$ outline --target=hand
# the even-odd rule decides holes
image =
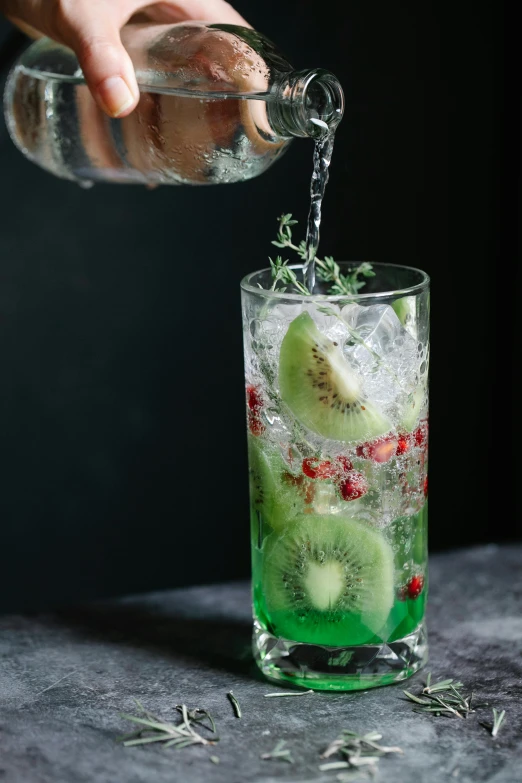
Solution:
[[[132,63],[120,40],[120,28],[133,18],[161,23],[172,23],[190,20],[200,20],[215,23],[224,23],[248,26],[247,22],[224,0],[167,0],[163,2],[151,2],[147,0],[0,0],[0,9],[16,24],[33,37],[38,37],[43,34],[70,47],[76,54],[91,92],[99,107],[111,117],[124,117],[132,112],[139,100],[139,92]]]

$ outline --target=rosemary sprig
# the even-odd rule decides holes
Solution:
[[[261,759],[266,760],[276,760],[285,761],[292,764],[294,763],[291,753],[290,749],[285,749],[286,741],[284,740],[279,740],[276,745],[273,751],[267,753],[261,754]]]
[[[301,696],[315,693],[312,689],[305,691],[283,692],[268,693],[263,696],[266,698],[275,698],[291,696]]]
[[[478,705],[473,705],[473,691],[467,696],[462,692],[465,686],[460,682],[453,679],[447,679],[431,684],[431,673],[428,673],[426,683],[418,695],[413,694],[408,691],[403,691],[406,697],[417,705],[413,710],[422,713],[431,713],[437,716],[452,716],[460,718],[464,718],[475,711]]]
[[[232,691],[231,691],[227,693],[227,696],[233,707],[235,714],[237,718],[241,718],[242,714],[240,706],[238,701]]]
[[[169,723],[155,716],[143,707],[139,701],[135,700],[140,713],[138,716],[122,713],[121,717],[133,723],[138,724],[140,728],[133,733],[120,738],[124,746],[128,747],[159,742],[165,742],[164,748],[173,747],[180,749],[194,744],[213,745],[219,740],[217,736],[207,739],[197,732],[194,726],[198,724],[215,734],[216,733],[215,724],[209,713],[205,710],[200,709],[188,710],[186,705],[179,705],[175,708],[181,713],[182,720],[180,724]],[[205,719],[209,721],[210,726],[204,724]]]
[[[492,724],[484,722],[481,722],[481,725],[490,730],[492,738],[496,738],[500,729],[501,725],[504,723],[506,714],[504,709],[500,713],[497,709],[493,708],[492,710],[493,716],[493,722]]]
[[[352,296],[365,286],[366,282],[363,278],[373,277],[375,274],[370,263],[364,261],[346,275],[342,274],[339,266],[331,256],[325,256],[324,260],[315,256],[316,271],[317,277],[322,281],[331,283],[328,293],[334,295],[347,295]],[[296,252],[303,261],[307,260],[306,242],[302,241],[297,245],[293,242],[291,226],[296,225],[297,221],[292,219],[292,213],[280,215],[277,239],[271,242],[277,247],[284,249],[288,248]],[[274,282],[271,290],[276,290],[276,285],[280,281],[289,285],[297,285],[286,273],[278,274],[278,268],[274,269],[274,262],[270,260]],[[311,293],[300,283],[297,291],[306,295]],[[278,256],[283,267],[287,262],[283,262]]]
[[[332,742],[321,755],[322,760],[338,754],[343,757],[343,761],[328,762],[319,766],[320,771],[327,771],[337,769],[353,770],[362,767],[372,776],[376,774],[379,762],[381,757],[391,753],[403,753],[402,748],[396,747],[379,745],[382,735],[376,732],[371,732],[361,735],[345,729],[341,735]],[[338,779],[349,779],[347,772]]]
[[[464,686],[462,682],[457,682],[453,679],[449,679],[443,680],[431,685],[431,672],[427,676],[426,685],[423,689],[423,693],[430,694],[448,690],[452,688],[455,689],[463,688]]]

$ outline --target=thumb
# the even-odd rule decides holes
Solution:
[[[126,116],[134,109],[139,99],[139,92],[132,62],[121,41],[119,27],[117,23],[97,15],[97,18],[87,19],[75,19],[74,24],[63,37],[65,43],[74,50],[91,93],[102,110],[112,117]]]

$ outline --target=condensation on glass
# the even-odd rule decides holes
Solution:
[[[192,22],[173,25],[128,25],[121,36],[134,64],[141,94],[139,105],[126,119],[111,119],[98,109],[85,83],[74,52],[46,38],[31,45],[13,67],[6,86],[4,103],[8,128],[14,143],[30,160],[59,177],[87,183],[97,181],[150,184],[217,184],[246,180],[263,172],[279,158],[294,137],[318,137],[335,129],[343,114],[343,94],[336,77],[324,70],[296,71],[267,38],[249,28]]]
[[[361,689],[403,680],[422,666],[428,654],[424,619],[428,584],[427,561],[429,279],[423,272],[405,267],[374,264],[375,273],[358,295],[331,296],[325,283],[318,282],[313,296],[272,290],[271,270],[253,273],[242,281],[242,296],[249,465],[254,615],[254,654],[265,676],[317,689]],[[341,274],[351,273],[357,264],[341,264]],[[302,266],[293,269],[303,281]]]

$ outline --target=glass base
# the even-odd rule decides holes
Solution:
[[[360,690],[392,684],[406,679],[417,671],[427,662],[428,650],[426,626],[424,622],[412,633],[405,637],[388,643],[342,647],[330,647],[292,641],[276,637],[268,632],[255,619],[253,637],[254,658],[267,679],[278,682],[282,681],[314,690],[336,690],[341,691]]]

